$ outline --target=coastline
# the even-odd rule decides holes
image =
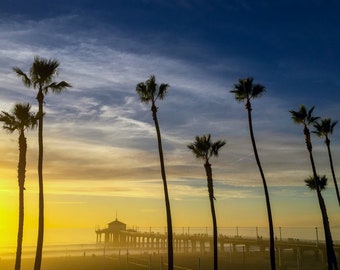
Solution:
[[[127,255],[122,253],[120,255],[100,256],[94,254],[90,255],[75,256],[43,257],[42,266],[41,270],[81,270],[94,270],[98,269],[105,270],[125,270],[152,269],[156,270],[161,269],[166,269],[166,261],[167,257],[166,253],[149,253],[145,252],[138,254],[131,254]],[[232,253],[224,253],[219,255],[219,263],[220,269],[239,270],[270,270],[269,257],[269,252],[248,252],[246,253],[238,252]],[[304,254],[302,261],[298,262],[296,254],[287,250],[282,256],[281,262],[278,261],[281,265],[280,269],[296,269],[299,262],[299,269],[307,269],[311,270],[322,269],[325,267],[325,262],[322,262],[322,257],[317,257],[313,254]],[[176,253],[174,257],[175,266],[185,270],[196,269],[201,270],[212,269],[212,255],[205,253],[190,254],[188,253]],[[0,269],[13,269],[14,265],[14,259],[0,259]],[[22,270],[29,270],[33,268],[34,258],[26,258],[22,260]]]
[[[68,270],[87,269],[91,270],[102,269],[126,270],[126,253],[141,260],[147,261],[151,260],[154,265],[151,269],[160,270],[161,260],[165,261],[167,257],[165,248],[159,250],[148,248],[144,248],[134,249],[130,247],[116,247],[108,244],[100,243],[91,242],[86,244],[76,243],[48,244],[44,245],[43,254],[42,270],[50,270],[59,269]],[[258,252],[258,249],[250,249],[249,252],[242,252],[242,244],[236,247],[237,252],[230,252],[230,248],[225,246],[224,251],[219,253],[219,258],[222,269],[249,269],[253,270],[258,269],[265,270],[269,263],[269,258],[268,249],[264,252]],[[311,252],[305,252],[301,259],[292,249],[286,249],[281,252],[280,260],[277,252],[277,262],[282,264],[281,269],[297,269],[297,264],[300,263],[299,268],[312,270],[317,269],[323,269],[325,265],[323,261],[325,258],[324,254],[315,255]],[[198,260],[200,260],[201,266],[200,270],[212,269],[211,262],[211,255],[209,251],[191,254],[180,252],[175,252],[174,256],[176,265],[190,269],[198,269]],[[312,240],[315,233],[315,227],[310,228],[282,228],[282,238],[287,241],[286,237],[299,235],[301,240],[304,238],[309,238],[311,243],[317,242]],[[16,246],[0,248],[0,269],[13,269],[15,256]],[[35,245],[23,246],[22,259],[22,266],[21,270],[32,270],[34,262],[35,250]],[[241,227],[237,229],[238,237],[247,236],[245,229]],[[256,231],[255,229],[250,230],[246,228],[250,231],[249,235],[254,236]],[[336,231],[338,237],[340,231],[338,227],[333,231]],[[191,228],[190,235],[197,231]],[[323,242],[322,235],[320,232],[320,242]],[[131,264],[128,269],[134,270]],[[280,237],[280,231],[276,234]],[[340,241],[334,241],[336,244]],[[289,233],[288,229],[293,233]],[[164,265],[163,269],[167,269]]]

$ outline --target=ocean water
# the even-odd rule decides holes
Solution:
[[[99,256],[104,255],[109,256],[122,254],[126,254],[127,248],[116,248],[101,244],[60,244],[58,245],[44,245],[43,252],[43,257],[57,257],[80,256]],[[0,259],[11,259],[15,258],[16,246],[11,246],[9,247],[0,247]],[[22,258],[32,258],[35,256],[36,248],[35,246],[24,246],[22,252]]]

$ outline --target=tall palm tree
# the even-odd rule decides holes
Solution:
[[[214,143],[210,141],[210,134],[207,135],[203,135],[202,137],[198,136],[195,137],[195,141],[187,146],[193,153],[198,159],[203,159],[205,163],[204,164],[205,169],[207,177],[207,182],[211,211],[213,226],[213,239],[214,261],[214,270],[218,270],[218,252],[217,245],[218,247],[217,238],[218,234],[217,233],[217,223],[215,211],[214,200],[215,200],[214,193],[213,184],[212,169],[209,160],[212,156],[218,156],[219,150],[222,147],[227,143],[219,140]]]
[[[314,133],[319,137],[321,138],[325,138],[325,143],[327,147],[330,164],[332,174],[336,192],[337,197],[339,206],[340,206],[340,195],[334,170],[332,155],[330,147],[330,142],[329,135],[331,135],[335,126],[337,123],[337,121],[333,121],[329,118],[325,118],[321,120],[321,124],[320,122],[315,122],[314,125],[315,131],[311,131]]]
[[[19,142],[19,150],[18,173],[19,199],[19,216],[17,242],[16,258],[15,263],[15,270],[20,270],[21,265],[22,243],[23,238],[24,218],[24,192],[25,188],[24,186],[25,182],[26,162],[27,143],[25,135],[25,130],[32,129],[36,126],[37,122],[37,116],[30,112],[31,106],[27,103],[21,104],[19,103],[14,105],[13,109],[10,113],[3,111],[0,114],[0,121],[3,122],[3,128],[10,133],[12,133],[17,130],[19,134],[18,144]]]
[[[264,173],[262,167],[258,154],[257,148],[254,135],[252,124],[252,117],[251,113],[252,109],[250,100],[263,96],[262,95],[265,91],[265,87],[260,84],[254,84],[252,76],[247,78],[239,79],[238,83],[234,85],[234,89],[229,92],[236,94],[235,95],[235,99],[240,102],[246,102],[245,106],[248,113],[248,121],[251,140],[256,161],[258,167],[260,172],[264,189],[267,211],[269,228],[270,242],[270,256],[271,268],[272,270],[276,269],[275,258],[274,233],[272,215],[269,194]]]
[[[39,145],[38,166],[39,188],[39,218],[37,246],[35,259],[34,270],[40,270],[41,266],[44,231],[44,205],[43,182],[43,122],[44,110],[43,112],[44,96],[50,91],[57,94],[62,93],[67,88],[72,86],[65,81],[57,82],[52,81],[58,72],[59,62],[54,59],[50,59],[50,60],[36,56],[28,74],[24,73],[20,68],[16,67],[13,68],[14,72],[22,79],[24,85],[38,90],[37,99],[39,107],[38,113],[40,117],[38,121],[38,141]]]
[[[168,192],[166,176],[162,146],[161,135],[157,115],[158,107],[156,107],[156,100],[163,100],[166,95],[169,85],[167,84],[163,84],[157,85],[155,76],[151,75],[149,79],[145,82],[138,83],[136,87],[136,91],[138,94],[141,102],[147,104],[151,103],[151,109],[152,115],[156,130],[158,146],[160,163],[162,180],[163,182],[165,201],[166,208],[167,224],[168,238],[167,236],[168,248],[168,269],[172,270],[174,266],[173,263],[173,236],[172,223],[170,203]]]
[[[294,123],[302,125],[305,138],[306,145],[309,155],[313,173],[313,177],[309,179],[313,179],[315,183],[314,184],[314,188],[316,191],[320,209],[321,211],[322,217],[325,236],[327,254],[328,270],[338,269],[337,262],[334,250],[333,242],[325,203],[321,193],[322,186],[323,186],[317,173],[313,156],[312,149],[312,144],[310,134],[309,126],[314,124],[319,118],[312,115],[313,114],[314,106],[309,110],[303,105],[301,105],[298,111],[290,111]],[[311,185],[309,180],[307,184]]]

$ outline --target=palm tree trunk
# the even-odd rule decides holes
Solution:
[[[157,108],[153,102],[151,109],[156,130],[157,136],[159,154],[161,170],[162,179],[163,183],[165,200],[166,210],[167,221],[168,239],[168,270],[173,270],[174,266],[173,261],[173,239],[172,220],[171,215],[170,202],[168,192],[166,176],[165,169],[163,153],[162,146],[161,135],[157,117]]]
[[[327,137],[325,142],[327,146],[328,154],[329,157],[331,170],[334,183],[337,197],[339,206],[340,206],[340,196],[338,187],[336,178],[334,170],[333,162],[332,157],[330,146],[330,141]]]
[[[217,223],[215,210],[214,203],[214,199],[215,199],[213,191],[213,182],[211,164],[207,161],[204,165],[206,171],[208,187],[209,196],[211,211],[213,226],[213,242],[214,262],[214,268],[212,269],[217,270],[218,268],[218,262],[217,233]]]
[[[251,109],[252,111],[251,105],[249,100],[248,101],[247,99],[246,108],[248,112],[248,120],[251,139],[254,153],[255,157],[261,176],[263,184],[264,190],[267,209],[268,221],[269,226],[270,244],[270,255],[271,269],[274,270],[276,269],[275,255],[274,236],[274,231],[272,218],[271,207],[270,203],[269,194],[265,178],[262,168],[260,160],[258,154],[254,135],[253,130],[252,124]]]
[[[36,253],[34,268],[34,270],[40,270],[41,266],[42,256],[43,243],[44,233],[44,205],[43,182],[43,175],[42,171],[43,167],[43,106],[44,96],[41,88],[38,93],[37,98],[39,106],[39,110],[38,133],[39,154],[38,161],[38,167],[39,189],[39,208],[38,231],[38,235]]]
[[[317,195],[322,215],[324,231],[325,235],[326,244],[327,258],[328,266],[328,270],[338,270],[336,255],[335,255],[332,237],[328,219],[328,216],[324,200],[322,196],[320,190],[319,192],[317,188]]]
[[[19,196],[19,220],[18,225],[17,246],[15,266],[15,270],[20,270],[21,266],[22,244],[23,237],[24,217],[24,186],[25,178],[26,158],[27,146],[26,139],[23,132],[20,132],[19,141],[19,151],[18,174]]]
[[[323,198],[321,192],[319,185],[317,181],[318,177],[316,170],[316,169],[312,152],[312,144],[311,142],[309,129],[306,126],[304,129],[305,141],[306,139],[306,145],[308,150],[312,168],[316,189],[319,206],[321,211],[324,230],[327,256],[328,270],[338,270],[337,261],[334,249],[332,237],[330,228],[329,223],[328,216],[325,203]]]

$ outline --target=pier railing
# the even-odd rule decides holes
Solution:
[[[280,227],[275,227],[274,230],[275,240],[284,240],[297,239],[318,242],[323,242],[324,240],[323,228],[315,226],[307,227],[287,227],[284,226]],[[258,239],[259,238],[266,240],[269,239],[269,229],[265,227],[248,227],[237,226],[233,227],[218,227],[218,234],[231,237],[241,237]],[[205,234],[212,237],[213,232],[212,227],[184,227],[174,227],[172,232],[176,235],[185,234],[190,235]],[[154,233],[166,234],[166,227],[132,227],[131,230],[135,230],[139,232]],[[334,243],[340,244],[340,227],[332,227],[331,229]]]

